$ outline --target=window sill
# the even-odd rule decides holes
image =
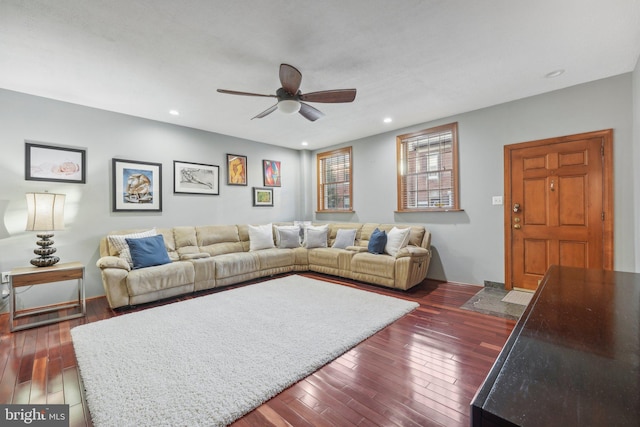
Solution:
[[[323,210],[321,211],[315,211],[316,214],[328,214],[343,213],[352,214],[356,212],[353,210]]]
[[[430,209],[424,208],[420,209],[416,209],[395,210],[394,213],[411,213],[422,212],[420,213],[429,212],[464,212],[464,209],[446,209],[434,208]]]

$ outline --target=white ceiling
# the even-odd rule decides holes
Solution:
[[[640,0],[296,0],[0,0],[0,87],[11,90],[297,149],[304,140],[314,149],[631,71],[640,55]],[[303,73],[301,92],[357,87],[357,97],[353,104],[312,104],[327,116],[313,123],[298,115],[285,115],[277,111],[262,119],[249,120],[275,102],[272,98],[233,96],[215,92],[220,88],[273,95],[279,86],[278,71],[280,62],[294,65]],[[559,68],[567,71],[559,77],[547,80],[544,75]],[[180,117],[169,116],[169,109],[180,110]],[[382,123],[384,117],[392,117],[392,124]]]

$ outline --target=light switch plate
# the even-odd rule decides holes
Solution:
[[[503,204],[503,200],[502,196],[493,196],[492,199],[492,204],[495,205],[501,205]]]

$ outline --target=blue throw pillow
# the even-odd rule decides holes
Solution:
[[[164,240],[162,235],[157,235],[155,236],[140,238],[127,238],[126,240],[129,247],[133,264],[133,269],[137,269],[152,266],[160,265],[170,263],[171,261],[164,245]]]
[[[384,254],[385,248],[387,241],[387,236],[385,231],[380,231],[377,227],[372,234],[369,241],[368,248],[368,252],[375,254]]]

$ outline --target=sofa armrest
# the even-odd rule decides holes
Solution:
[[[415,256],[419,257],[430,256],[430,250],[421,247],[415,246],[407,246],[398,251],[395,258],[407,257],[411,257]]]
[[[132,270],[130,266],[124,259],[114,256],[106,256],[101,258],[96,262],[96,266],[101,269],[110,268],[116,268],[123,269],[128,271]]]
[[[205,253],[191,253],[187,254],[184,254],[180,255],[180,260],[183,261],[195,259],[205,258],[209,258],[211,254]]]
[[[357,246],[347,246],[346,249],[351,251],[359,253],[364,252],[368,252],[368,248],[367,247]]]

